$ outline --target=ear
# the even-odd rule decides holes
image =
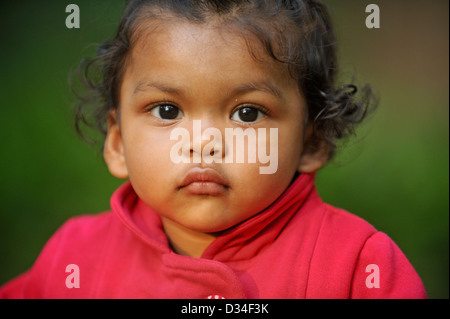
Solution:
[[[313,134],[313,130],[312,125],[309,125],[305,133],[305,141],[303,146],[303,150],[300,158],[298,168],[298,172],[303,173],[311,173],[315,172],[324,166],[327,162],[329,158],[329,147],[327,143],[322,139],[318,138]]]
[[[111,174],[118,178],[124,179],[128,178],[128,172],[125,159],[124,151],[120,129],[116,110],[111,110],[107,116],[107,135],[105,140],[103,153],[105,161]]]

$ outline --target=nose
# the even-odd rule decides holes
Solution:
[[[192,131],[190,149],[190,156],[194,163],[198,163],[203,162],[208,163],[217,162],[221,163],[225,155],[225,144],[223,138],[223,129],[218,126],[216,121],[208,120],[192,120]]]

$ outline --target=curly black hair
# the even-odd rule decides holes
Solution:
[[[306,99],[309,123],[313,123],[313,136],[307,147],[320,147],[324,141],[329,149],[329,159],[335,154],[337,141],[354,133],[355,126],[365,118],[370,108],[376,106],[373,94],[368,84],[359,91],[355,84],[337,86],[337,48],[329,14],[325,6],[317,0],[128,0],[114,39],[102,43],[98,48],[96,57],[82,61],[78,69],[79,79],[88,91],[84,95],[77,94],[80,99],[75,116],[75,125],[78,133],[83,137],[82,124],[96,128],[105,136],[107,131],[106,120],[109,111],[117,108],[119,104],[119,91],[128,55],[139,37],[139,26],[146,19],[168,15],[186,19],[194,23],[203,23],[213,18],[218,19],[228,26],[240,31],[245,39],[256,38],[270,57],[287,65],[291,75],[297,82]]]

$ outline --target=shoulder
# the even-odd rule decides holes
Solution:
[[[61,296],[70,297],[66,293],[74,291],[66,288],[67,266],[76,265],[83,269],[93,268],[96,263],[101,258],[101,253],[108,241],[108,235],[116,223],[114,214],[110,212],[106,212],[96,215],[86,215],[74,217],[65,222],[50,238],[44,246],[38,257],[30,270],[18,277],[12,280],[0,290],[0,296],[3,298],[60,298]],[[86,278],[86,271],[84,275]]]
[[[83,215],[74,217],[66,221],[47,242],[39,256],[33,268],[36,268],[38,264],[43,264],[50,268],[56,267],[57,264],[66,264],[90,262],[92,260],[98,259],[105,246],[107,245],[112,233],[117,231],[118,226],[117,217],[111,212],[106,212],[96,215]]]
[[[339,240],[341,241],[340,245],[353,246],[357,246],[361,247],[368,238],[377,232],[374,226],[362,218],[347,211],[324,203],[324,212],[319,236],[319,240],[328,241],[332,240],[333,241]]]
[[[56,240],[66,240],[70,238],[72,243],[81,243],[87,240],[90,241],[97,239],[99,237],[104,237],[105,233],[115,222],[115,215],[111,212],[104,212],[96,215],[82,215],[70,218],[57,230],[51,239]]]
[[[314,209],[308,210],[307,217],[303,219],[301,225],[307,228],[309,234],[308,243],[313,246],[312,255],[311,269],[314,271],[316,263],[321,270],[327,265],[333,265],[334,269],[339,264],[347,264],[349,260],[356,260],[365,243],[377,230],[369,223],[363,219],[345,210],[327,204],[320,201],[314,205]]]
[[[397,299],[424,298],[428,298],[422,282],[419,276],[406,256],[393,240],[389,236],[382,232],[377,232],[370,237],[365,243],[359,254],[354,270],[352,280],[351,298],[393,298]]]
[[[361,218],[342,209],[337,208],[327,204],[323,204],[323,211],[317,236],[314,245],[314,249],[311,262],[310,274],[315,278],[321,278],[324,272],[332,276],[340,276],[351,277],[353,269],[350,263],[355,263],[358,258],[360,252],[369,238],[378,232],[370,223]]]
[[[337,298],[421,298],[426,296],[421,280],[404,254],[391,238],[384,233],[379,231],[368,222],[357,216],[342,209],[337,208],[324,203],[324,212],[311,263],[310,274],[310,282],[315,287],[310,289],[310,295]],[[374,271],[379,271],[381,281],[378,289],[366,280],[368,276]]]

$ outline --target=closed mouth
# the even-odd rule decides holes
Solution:
[[[214,170],[210,168],[201,168],[197,167],[189,170],[178,188],[180,190],[184,189],[190,193],[200,195],[218,195],[222,194],[229,189],[229,186],[219,174]]]

